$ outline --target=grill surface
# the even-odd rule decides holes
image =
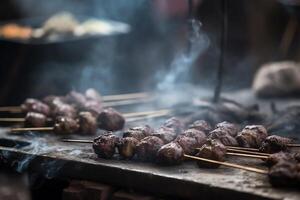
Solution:
[[[199,169],[193,161],[187,161],[181,166],[163,167],[150,163],[143,163],[136,161],[129,161],[119,160],[117,156],[111,160],[98,159],[93,152],[90,144],[73,144],[59,142],[60,138],[51,134],[46,135],[42,133],[34,136],[30,135],[14,135],[8,134],[6,129],[0,129],[0,152],[6,163],[10,165],[19,171],[23,171],[28,170],[42,173],[49,178],[55,177],[81,179],[102,182],[124,187],[132,188],[162,195],[190,198],[197,198],[204,197],[208,199],[228,198],[235,199],[299,199],[300,195],[300,191],[294,190],[278,189],[272,188],[268,182],[267,176],[235,169],[231,169],[222,167],[218,169]],[[235,158],[227,160],[238,163],[252,165],[261,165],[259,167],[263,168],[261,160],[249,159],[239,159]]]

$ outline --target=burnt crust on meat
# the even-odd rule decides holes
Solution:
[[[165,144],[169,143],[175,139],[177,135],[177,134],[173,128],[165,127],[160,127],[159,129],[155,131],[152,135],[158,137],[163,140]]]
[[[190,129],[185,130],[182,135],[186,135],[184,136],[195,138],[197,142],[197,147],[201,147],[202,145],[206,143],[207,139],[206,134],[204,132],[197,129],[192,128],[188,128]]]
[[[204,120],[198,120],[189,125],[189,129],[194,129],[204,132],[206,134],[208,134],[212,129],[211,125],[206,121]]]
[[[169,143],[164,145],[158,150],[157,155],[157,161],[159,164],[166,165],[176,165],[182,163],[184,156],[184,152],[181,146],[176,142],[171,142]]]
[[[280,151],[284,151],[288,150],[288,144],[292,142],[293,141],[289,138],[283,137],[276,135],[272,135],[270,136],[269,136],[263,141],[261,147],[258,149],[262,152],[269,153],[276,153]]]
[[[126,138],[121,138],[118,144],[117,145],[118,151],[121,157],[125,159],[130,159],[134,156],[136,151],[136,147],[139,142],[136,138],[130,137],[124,137]]]
[[[145,126],[141,126],[135,127],[130,128],[123,133],[123,137],[133,137],[140,141],[141,140],[145,137],[148,136],[152,135],[154,132],[154,131],[150,126],[146,125]]]
[[[96,134],[97,130],[97,120],[92,113],[88,112],[80,112],[77,119],[80,127],[80,133],[85,134],[92,135]]]
[[[98,157],[106,159],[112,158],[115,153],[115,150],[116,146],[119,142],[119,138],[110,132],[107,132],[95,138],[93,142],[93,148]]]
[[[125,120],[121,113],[112,108],[106,108],[108,109],[104,109],[99,115],[97,119],[98,124],[99,128],[109,131],[115,131],[123,129],[125,122]]]
[[[136,149],[136,153],[139,160],[146,161],[155,161],[157,152],[164,144],[163,140],[155,136],[147,136],[138,143]]]
[[[217,128],[224,130],[226,130],[230,136],[231,135],[232,137],[236,137],[238,132],[239,132],[240,129],[238,125],[236,124],[225,121],[217,124],[216,125],[216,129],[219,129]]]
[[[261,125],[248,125],[250,126],[246,126],[241,132],[239,132],[236,138],[240,146],[245,147],[255,148],[259,148],[268,135],[265,127]]]
[[[233,137],[231,136],[233,135],[229,134],[227,130],[223,128],[218,128],[214,130],[208,135],[208,138],[213,139],[217,139],[226,146],[238,146],[238,144],[237,140]]]
[[[273,187],[292,187],[299,188],[300,184],[300,174],[299,176],[300,170],[300,164],[299,164],[292,162],[280,162],[270,168],[269,173],[269,180]]]
[[[178,136],[177,137],[174,141],[176,142],[182,147],[185,154],[194,155],[194,153],[197,151],[195,150],[198,146],[198,143],[196,139],[197,138],[187,136],[182,134]]]
[[[195,155],[198,157],[214,160],[219,161],[224,161],[227,149],[226,148],[222,143],[216,140],[208,140],[206,144],[205,144],[200,148],[198,153]],[[202,161],[197,161],[198,166],[202,168],[217,168],[221,165]]]
[[[43,127],[47,125],[47,116],[41,113],[29,112],[26,114],[25,121],[25,126],[28,127]]]
[[[21,110],[26,113],[29,112],[41,113],[47,116],[51,115],[50,114],[50,109],[48,105],[39,100],[31,98],[27,98],[21,106]]]
[[[165,121],[163,125],[161,126],[170,128],[175,129],[173,130],[177,133],[175,134],[179,134],[182,133],[184,129],[184,125],[178,118],[174,117],[171,118]]]
[[[79,125],[77,121],[78,120],[72,119],[74,118],[60,116],[56,118],[56,121],[54,127],[54,132],[60,134],[72,134],[77,133],[79,129]]]

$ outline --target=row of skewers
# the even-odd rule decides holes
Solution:
[[[67,139],[63,142],[77,142],[92,143],[93,151],[101,158],[110,159],[118,152],[121,158],[126,159],[136,159],[141,161],[154,162],[163,165],[176,165],[181,163],[187,159],[192,159],[197,160],[198,167],[207,168],[216,168],[223,165],[269,175],[271,184],[275,186],[295,186],[300,184],[300,163],[300,153],[289,153],[290,149],[294,147],[300,147],[300,144],[293,144],[291,139],[275,135],[268,135],[267,131],[262,125],[253,125],[247,126],[240,130],[238,126],[234,124],[226,122],[219,123],[213,129],[207,122],[200,120],[195,122],[185,129],[183,124],[176,118],[169,118],[161,127],[156,130],[147,125],[139,127],[134,127],[125,131],[122,138],[118,137],[112,132],[107,132],[97,137],[93,140],[77,140]],[[270,167],[269,171],[251,167],[225,162],[227,156],[238,156],[261,159]]]
[[[110,131],[114,131],[121,130],[124,126],[125,122],[125,118],[130,121],[138,120],[147,117],[157,117],[166,115],[169,111],[165,110],[131,113],[122,114],[113,108],[105,106],[108,104],[111,105],[121,105],[119,101],[127,101],[124,103],[132,103],[132,100],[140,100],[136,102],[142,102],[148,95],[145,93],[140,93],[120,95],[104,96],[103,98],[95,89],[88,89],[84,94],[74,91],[69,92],[66,96],[56,96],[50,95],[41,100],[29,98],[25,100],[21,106],[17,107],[1,107],[0,111],[6,111],[21,112],[25,114],[25,118],[0,118],[0,121],[13,122],[23,122],[27,128],[20,128],[12,129],[13,132],[20,131],[53,131],[58,134],[71,134],[75,133],[86,134],[95,134],[98,128]]]

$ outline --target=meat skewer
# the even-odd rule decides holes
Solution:
[[[101,97],[101,100],[107,104],[104,103],[104,106],[112,106],[127,105],[129,104],[140,103],[144,101],[139,101],[136,99],[145,99],[145,102],[149,97],[149,93],[131,93],[127,94],[111,95]],[[22,105],[20,106],[8,106],[0,107],[0,112],[7,112],[18,113],[23,112],[27,109],[23,108],[22,109]],[[35,99],[29,99],[31,101]]]

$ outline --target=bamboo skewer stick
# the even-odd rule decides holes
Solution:
[[[151,111],[136,112],[130,113],[126,113],[122,115],[126,118],[133,117],[145,116],[155,114],[166,114],[164,115],[171,113],[171,110],[167,109],[161,109],[163,110]]]
[[[31,131],[53,131],[54,129],[54,127],[31,127],[29,128],[13,128],[9,130],[12,132],[16,132]]]
[[[153,98],[149,98],[145,99],[137,99],[123,100],[119,101],[105,102],[103,104],[104,107],[121,106],[126,105],[138,104],[145,103],[149,102],[153,100]]]
[[[77,139],[63,139],[62,142],[78,143],[93,143],[93,141],[91,140]]]
[[[234,168],[240,169],[244,170],[258,173],[263,174],[268,174],[268,172],[269,171],[260,169],[251,167],[241,165],[232,163],[224,162],[214,160],[203,158],[198,157],[185,154],[184,153],[184,157],[191,159],[196,160],[212,163],[221,165]]]
[[[25,118],[0,118],[0,122],[25,122]]]
[[[237,156],[244,157],[255,158],[262,159],[266,159],[269,157],[267,156],[257,155],[247,154],[237,153],[227,152],[226,155]]]
[[[300,144],[289,144],[286,146],[291,147],[300,147]]]
[[[123,94],[111,95],[103,96],[102,99],[104,101],[113,101],[122,100],[137,99],[146,98],[150,96],[150,94],[145,92],[143,93],[133,93]]]
[[[226,149],[229,151],[239,153],[243,153],[255,155],[267,156],[271,155],[270,154],[258,152],[254,152],[242,150],[234,149]]]
[[[259,152],[259,149],[253,148],[242,147],[230,146],[226,146],[227,148],[234,149],[243,150],[250,151],[254,151]]]
[[[272,155],[270,154],[258,152],[254,152],[242,150],[234,149],[227,148],[227,152],[228,151],[232,153],[239,153],[251,155],[266,156]],[[196,148],[199,150],[200,150],[200,148]]]
[[[9,112],[16,113],[21,112],[21,110],[20,106],[6,106],[4,107],[0,107],[0,112],[11,111]]]

